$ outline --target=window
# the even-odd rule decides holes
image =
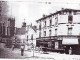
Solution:
[[[1,31],[1,22],[0,25],[0,36],[2,32]]]
[[[68,23],[72,23],[73,19],[73,17],[74,16],[70,15],[68,17]]]
[[[39,32],[39,37],[41,37],[41,32]]]
[[[71,13],[73,12],[69,11],[69,15],[73,14]]]
[[[27,36],[27,42],[28,40],[28,34]]]
[[[76,15],[76,11],[74,11],[74,15]]]
[[[45,20],[44,25],[46,28],[46,22]]]
[[[31,36],[31,40],[33,40],[33,33]]]
[[[52,24],[52,20],[50,20],[50,27]]]
[[[55,17],[55,26],[58,22],[58,17]]]
[[[46,36],[46,31],[44,31],[44,36]]]
[[[40,22],[39,29],[40,31],[41,29],[41,24]]]
[[[5,35],[5,26],[3,26],[3,35]]]
[[[8,34],[8,26],[7,28],[7,36]]]
[[[0,15],[1,17],[1,12]]]
[[[72,33],[72,28],[68,28],[68,35],[71,35]]]
[[[55,29],[55,37],[57,34],[57,29]]]
[[[51,36],[51,30],[49,30],[49,36]]]

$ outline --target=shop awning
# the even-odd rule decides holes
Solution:
[[[73,45],[78,44],[78,39],[76,38],[63,38],[62,44],[65,45]]]

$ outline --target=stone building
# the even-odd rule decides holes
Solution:
[[[9,12],[8,7],[9,9],[8,2],[6,1],[0,1],[0,43],[5,42],[8,46],[11,42],[10,38],[13,36],[14,36],[15,24],[15,18],[8,16],[8,10]]]
[[[61,10],[46,16],[47,15],[42,15],[44,16],[36,21],[37,23],[37,39],[36,37],[37,43],[36,41],[37,47],[41,47],[42,49],[42,50],[58,52],[64,53],[64,52],[68,54],[69,54],[69,49],[72,48],[72,54],[80,54],[80,10],[73,9],[69,9],[65,8],[67,9],[62,8]]]
[[[24,22],[23,21],[22,26],[21,28],[15,27],[15,34],[12,38],[12,42],[15,46],[16,48],[20,48],[20,45],[25,43],[26,37],[26,23]]]
[[[7,2],[8,1],[0,1],[0,36],[5,37],[9,37],[14,36],[14,32],[15,24],[15,18],[11,17],[8,16],[8,10],[9,12],[8,7],[9,9]]]

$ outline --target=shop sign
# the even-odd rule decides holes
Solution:
[[[76,36],[72,36],[66,35],[68,36],[58,36],[58,38],[79,38]]]

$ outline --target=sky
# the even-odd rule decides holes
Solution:
[[[80,2],[79,4],[80,1],[78,0],[13,0],[15,1],[11,0],[6,0],[8,1],[9,9],[9,15],[13,17],[15,17],[16,22],[15,26],[17,27],[21,27],[22,25],[22,21],[23,23],[25,18],[25,23],[26,21],[27,25],[33,23],[31,24],[36,25],[36,20],[40,19],[41,18],[43,14],[50,15],[48,14],[53,13],[59,10],[61,10],[61,8],[69,8],[76,9],[80,9]],[[50,4],[45,2],[52,2]]]

